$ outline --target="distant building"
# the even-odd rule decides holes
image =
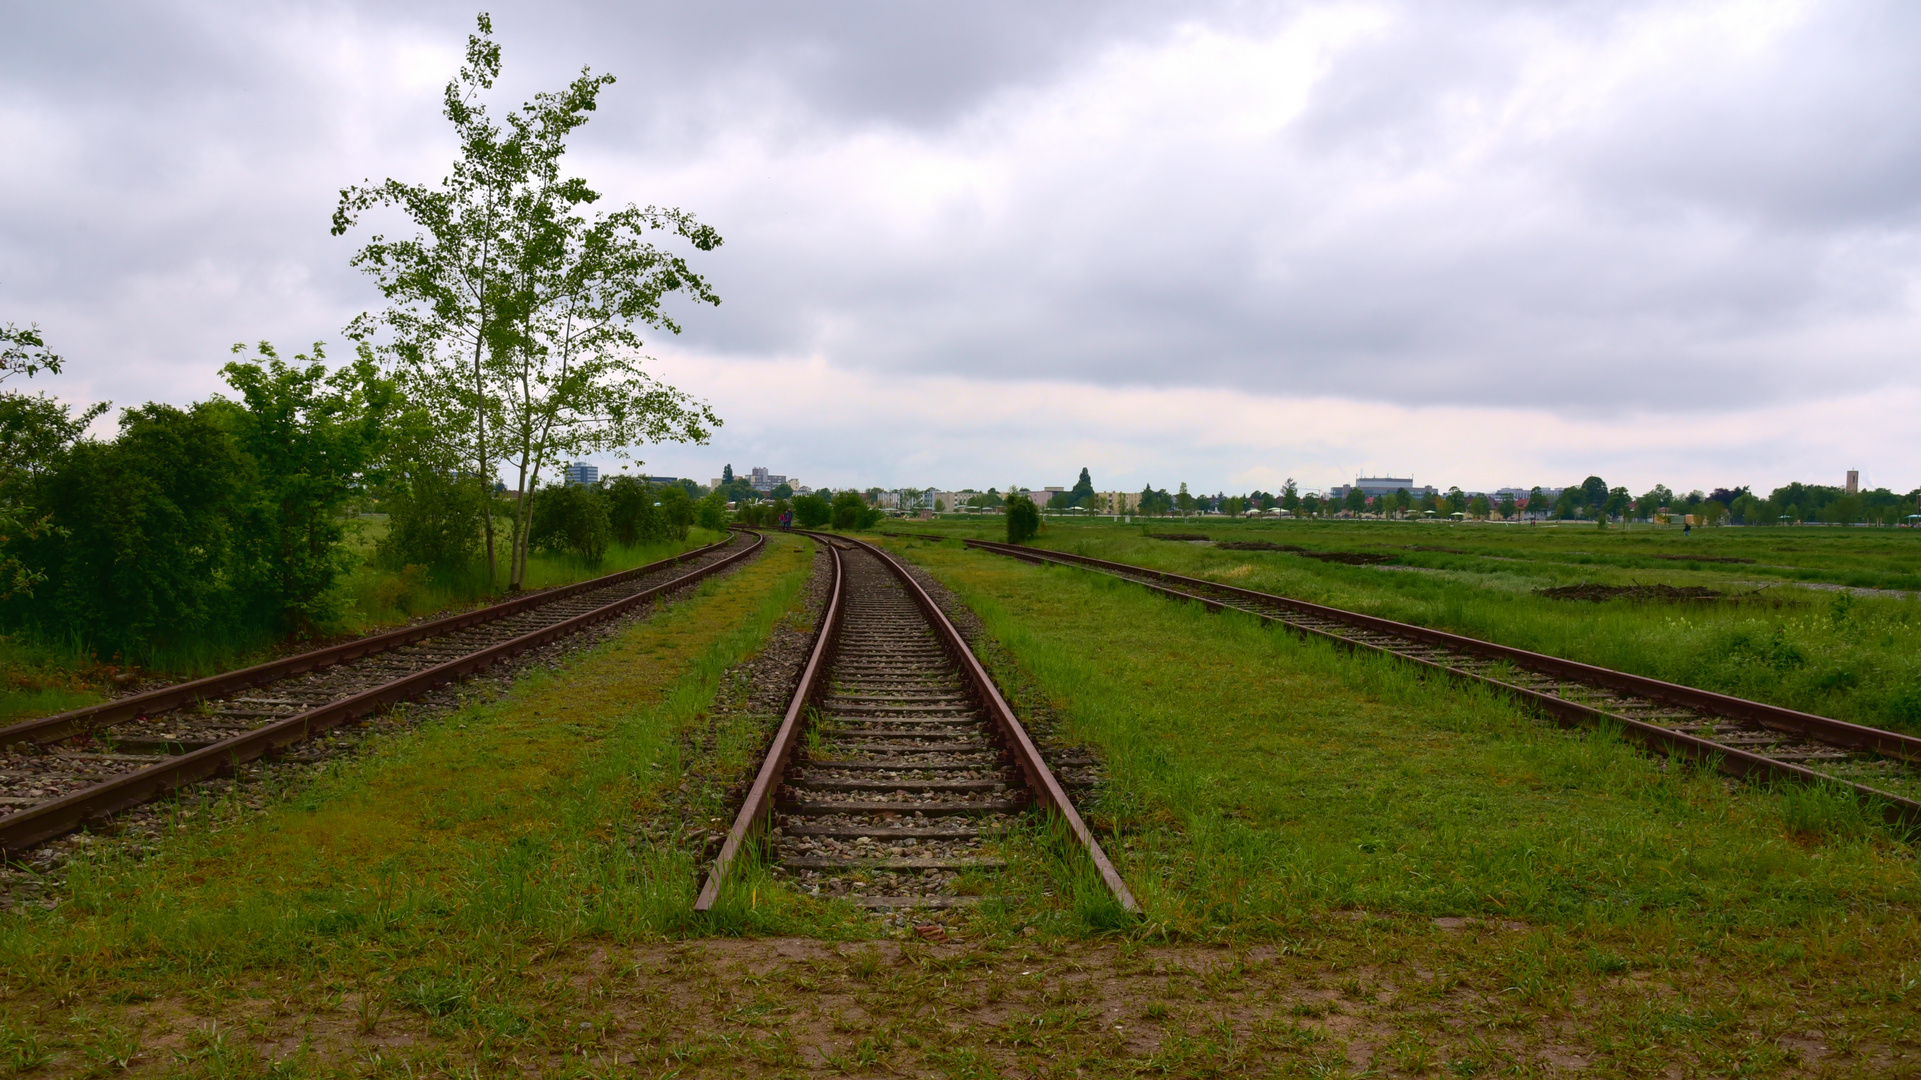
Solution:
[[[1858,470],[1851,469],[1846,471],[1846,481],[1845,486],[1847,495],[1856,495],[1859,491],[1859,474]]]
[[[750,485],[756,492],[769,493],[781,485],[790,483],[789,478],[783,475],[771,474],[766,467],[755,467],[751,469],[749,480]]]
[[[1089,508],[1095,513],[1114,516],[1132,513],[1139,508],[1140,492],[1097,492]]]
[[[1393,494],[1404,489],[1413,497],[1422,498],[1438,493],[1432,486],[1416,487],[1412,478],[1374,477],[1360,477],[1351,485],[1337,485],[1327,491],[1327,498],[1344,500],[1352,489],[1359,488],[1365,496],[1371,498]]]
[[[674,484],[679,482],[679,478],[670,476],[643,476],[639,478],[644,482],[651,485],[661,485]]]
[[[567,466],[563,471],[564,483],[569,486],[578,485],[596,485],[599,481],[599,470],[597,466],[582,462],[576,462]]]

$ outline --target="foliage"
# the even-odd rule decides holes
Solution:
[[[352,557],[342,546],[343,531],[338,514],[378,450],[382,423],[391,405],[392,391],[365,357],[329,375],[320,343],[294,365],[282,361],[268,342],[257,345],[258,360],[232,361],[222,369],[227,382],[240,394],[245,410],[232,413],[235,447],[250,463],[254,483],[239,532],[246,580],[236,583],[250,610],[242,617],[248,625],[271,626],[275,632],[311,632],[337,614],[338,599],[327,596],[335,580],[350,566]]]
[[[830,504],[831,525],[834,529],[843,531],[855,529],[860,526],[865,512],[868,508],[866,501],[860,493],[852,490],[846,490],[835,495]]]
[[[695,504],[686,487],[676,484],[659,487],[656,508],[661,518],[661,526],[666,537],[675,540],[685,540],[695,519]]]
[[[553,552],[566,552],[578,556],[591,566],[598,566],[604,559],[613,532],[606,498],[595,487],[567,484],[543,487],[535,492],[530,544],[537,549]]]
[[[370,208],[399,208],[421,232],[396,242],[377,235],[355,256],[354,264],[375,277],[390,304],[385,312],[356,319],[353,332],[366,341],[383,332],[382,353],[415,384],[436,388],[447,435],[465,451],[481,484],[490,484],[500,459],[515,467],[520,492],[537,489],[544,470],[568,459],[657,441],[704,441],[719,421],[708,406],[654,379],[641,367],[635,324],[679,332],[660,304],[676,292],[713,305],[719,300],[682,258],[653,246],[646,234],[664,230],[707,252],[721,245],[719,234],[681,210],[630,206],[588,219],[581,210],[600,197],[581,180],[561,173],[568,135],[585,123],[612,77],[584,72],[563,91],[542,93],[497,124],[479,99],[500,74],[500,51],[482,14],[460,71],[445,89],[444,109],[462,149],[452,173],[435,188],[394,181],[345,189],[334,217],[334,233],[344,233]],[[521,587],[536,500],[522,499],[513,523],[509,586]]]
[[[36,323],[22,329],[10,322],[0,329],[0,383],[15,375],[33,376],[42,371],[59,374],[64,360],[48,348]]]
[[[797,497],[793,501],[793,510],[795,517],[795,524],[803,528],[818,529],[828,524],[832,518],[832,509],[827,500],[817,493]]]
[[[1023,543],[1036,537],[1040,530],[1040,517],[1039,510],[1031,499],[1022,494],[1010,494],[1007,499],[1005,515],[1007,542],[1013,544]]]
[[[0,398],[0,428],[8,431],[7,449],[25,464],[7,480],[45,514],[46,529],[10,541],[7,555],[52,584],[29,604],[17,596],[3,608],[7,624],[131,657],[225,640],[318,631],[340,614],[333,586],[350,563],[340,516],[377,451],[380,426],[391,392],[364,362],[328,374],[318,350],[290,365],[263,343],[256,360],[230,362],[223,372],[242,400],[214,399],[183,409],[156,403],[123,412],[118,437],[106,442],[77,439],[81,425],[95,413],[75,415],[43,398]]]
[[[44,571],[22,558],[21,546],[62,533],[49,516],[35,505],[35,484],[58,462],[91,422],[110,407],[102,402],[75,415],[70,407],[45,394],[0,393],[0,599],[31,596],[35,587],[46,580]],[[61,359],[47,350],[35,327],[23,331],[9,324],[0,333],[5,348],[0,363],[0,382],[17,373],[31,377],[42,370],[59,372]]]
[[[718,530],[724,526],[727,512],[726,501],[721,492],[714,491],[701,498],[695,505],[695,521],[703,528]]]
[[[234,405],[216,400],[184,410],[156,403],[123,412],[118,437],[110,442],[83,441],[75,445],[45,486],[42,499],[66,535],[54,544],[41,537],[31,557],[55,581],[44,600],[13,616],[55,637],[74,636],[105,652],[134,656],[158,648],[178,647],[237,626],[247,598],[236,595],[235,584],[250,577],[235,542],[256,473],[232,435]]]
[[[605,499],[613,537],[619,543],[629,545],[668,539],[673,526],[663,508],[658,505],[666,489],[658,490],[641,480],[628,476],[617,476],[601,482],[600,491]]]

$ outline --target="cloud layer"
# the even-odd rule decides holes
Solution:
[[[658,344],[667,370],[730,419],[712,448],[646,451],[692,476],[755,463],[831,483],[1057,483],[1085,464],[1118,486],[1188,481],[1204,489],[1338,481],[1363,469],[1396,468],[1442,484],[1560,483],[1593,470],[1628,484],[1769,484],[1860,467],[1892,486],[1914,484],[1921,214],[1921,14],[1894,3],[1458,3],[1143,5],[514,5],[493,10],[507,64],[503,108],[590,65],[622,77],[577,143],[573,166],[616,200],[681,204],[721,227],[728,244],[706,262],[725,305],[689,315],[684,338]],[[20,153],[0,177],[0,319],[39,321],[73,362],[57,391],[76,400],[184,400],[213,390],[227,343],[328,339],[375,295],[345,264],[353,244],[325,234],[335,190],[365,177],[437,178],[453,153],[436,106],[473,14],[447,5],[203,6],[10,13],[0,72],[0,132]]]

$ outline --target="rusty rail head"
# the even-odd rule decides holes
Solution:
[[[1125,911],[1138,915],[1140,908],[1132,893],[1044,761],[1028,733],[956,628],[913,576],[888,551],[864,541],[853,540],[881,559],[901,582],[934,627],[946,650],[954,657],[977,696],[994,720],[1029,785],[1044,806],[1056,813],[1086,851],[1102,879]]]
[[[844,610],[844,578],[840,544],[826,543],[833,568],[829,602],[817,627],[814,645],[774,740],[722,846],[709,869],[693,907],[696,912],[709,912],[718,900],[721,887],[749,839],[764,823],[805,724],[806,711],[818,694],[836,643]]]
[[[0,728],[0,750],[14,745],[52,742],[126,720],[216,697],[397,648],[424,639],[497,620],[533,608],[641,576],[711,553],[732,542],[732,538],[639,567],[566,586],[530,593],[495,604],[280,659]]]
[[[758,552],[766,540],[757,535],[755,542],[724,558],[667,582],[568,619],[343,699],[11,814],[0,818],[0,857],[10,857],[23,850],[193,782],[204,779],[331,728],[369,714],[382,707],[410,699],[453,680],[618,615],[667,593],[692,584]]]

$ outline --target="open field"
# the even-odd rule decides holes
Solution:
[[[1731,789],[1719,777],[1663,768],[1606,735],[1567,735],[1486,694],[1419,681],[1409,669],[1157,598],[1114,580],[929,544],[895,543],[968,602],[997,644],[993,664],[1018,703],[1036,698],[1105,759],[1108,781],[1086,808],[1145,909],[1139,924],[1117,925],[1077,887],[1076,870],[1044,831],[1009,835],[1000,893],[941,943],[889,940],[875,921],[748,873],[711,922],[690,916],[697,849],[675,839],[723,816],[727,781],[753,765],[760,734],[749,721],[711,729],[721,677],[782,621],[798,618],[809,556],[797,540],[568,664],[401,736],[259,812],[202,804],[167,855],[139,865],[104,859],[77,876],[70,903],[9,917],[0,936],[0,1054],[43,1075],[256,1075],[1127,1075],[1890,1075],[1916,1071],[1921,881],[1910,846],[1820,792]]]
[[[0,724],[86,706],[106,698],[119,681],[136,677],[134,673],[74,646],[0,636]],[[341,580],[335,589],[341,610],[338,628],[344,634],[365,634],[404,624],[417,618],[465,608],[486,596],[484,572],[437,580],[417,566],[400,572],[382,569],[364,561]],[[685,541],[638,545],[612,545],[604,562],[593,566],[566,554],[532,553],[528,559],[529,588],[539,589],[580,581],[656,561],[720,540],[720,534],[696,528]],[[313,642],[253,642],[210,642],[192,653],[172,656],[160,667],[137,674],[142,685],[174,682],[257,663],[287,649],[313,648]],[[379,518],[356,522],[355,550],[370,553],[386,524]]]
[[[1706,529],[1684,538],[1677,529],[1360,522],[1191,523],[1160,521],[1145,526],[1051,521],[1038,545],[1166,570],[1484,638],[1506,644],[1893,730],[1921,732],[1921,600],[1835,588],[1901,591],[1921,588],[1921,530],[1816,528]],[[1678,602],[1560,600],[1537,592],[1584,585],[1710,590],[1720,597]],[[1231,542],[1260,542],[1388,561],[1354,566],[1286,551],[1230,549],[1149,538],[1147,533],[1200,534]],[[914,524],[914,529],[998,539],[988,522],[947,521]]]

